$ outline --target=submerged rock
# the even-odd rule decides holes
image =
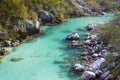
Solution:
[[[73,40],[72,42],[72,46],[78,46],[79,45],[79,41],[77,41]]]
[[[82,48],[82,45],[78,43],[80,42],[77,40],[73,40],[70,45],[69,44],[67,48],[76,48],[74,49],[78,48]]]
[[[11,58],[11,61],[16,62],[17,62],[23,59],[24,58]]]
[[[84,71],[81,77],[82,79],[83,80],[95,80],[96,76],[97,75],[93,72],[89,71]]]
[[[75,32],[73,32],[69,34],[68,35],[65,39],[68,40],[79,40],[79,35]]]
[[[82,56],[86,56],[90,53],[87,52],[84,52],[80,55]]]

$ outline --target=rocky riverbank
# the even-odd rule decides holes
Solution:
[[[70,0],[56,1],[59,3],[53,3],[55,2],[51,0],[49,5],[47,2],[49,2],[46,0],[45,2],[43,1],[38,1],[41,6],[42,4],[42,9],[40,5],[38,8],[38,4],[34,3],[36,4],[31,3],[32,1],[29,2],[23,1],[23,3],[20,0],[17,4],[17,5],[13,2],[10,3],[8,2],[1,1],[1,3],[0,3],[2,6],[7,6],[6,8],[6,12],[1,15],[0,16],[5,16],[1,18],[3,20],[0,20],[0,46],[4,47],[8,46],[12,47],[14,46],[18,46],[22,40],[24,40],[28,37],[33,35],[38,34],[42,32],[40,29],[40,24],[43,25],[52,25],[59,24],[65,21],[65,19],[73,17],[89,16],[104,15],[107,13],[105,12],[110,12],[115,11],[110,8],[107,6],[99,4],[102,3],[102,2],[107,4],[109,4],[103,1],[101,2],[95,0],[91,0],[90,2],[83,0]],[[13,11],[17,11],[12,13],[8,13],[10,9],[8,8],[12,5],[16,6],[18,9],[14,9],[13,7]],[[18,5],[21,6],[21,2],[23,6],[19,10],[18,6]],[[1,12],[4,12],[4,7],[0,9]],[[62,3],[62,9],[59,10],[59,5],[60,7]],[[120,2],[118,0],[116,1],[112,1],[116,3],[116,2]],[[93,3],[96,6],[92,6]],[[6,5],[6,3],[9,3],[9,4]],[[29,5],[26,3],[30,3]],[[15,13],[18,12],[20,13]],[[119,7],[118,5],[117,7]],[[28,11],[27,9],[28,7]],[[18,15],[19,14],[21,15]],[[6,18],[8,19],[5,19]]]
[[[2,30],[0,30],[1,39],[0,42],[0,54],[1,58],[6,55],[6,52],[8,52],[7,47],[14,47],[18,46],[23,42],[27,41],[33,38],[37,35],[39,35],[43,33],[42,29],[41,31],[40,29],[40,25],[39,21],[35,20],[25,20],[23,21],[22,21],[17,24],[12,26],[13,30],[17,33],[14,35],[20,35],[16,38],[8,38],[4,39],[4,37],[7,37],[9,35],[6,31]]]
[[[115,77],[110,73],[111,69],[115,68],[116,64],[117,64],[116,62],[108,63],[108,58],[111,58],[108,56],[110,56],[114,59],[120,58],[120,55],[116,52],[111,52],[111,50],[115,48],[115,45],[109,44],[107,44],[107,43],[100,40],[100,38],[99,34],[94,33],[95,28],[93,24],[89,24],[86,28],[87,31],[88,29],[90,33],[85,35],[85,38],[83,39],[82,40],[76,32],[74,32],[69,34],[66,38],[67,42],[69,39],[70,45],[68,45],[68,48],[73,49],[85,49],[85,53],[84,50],[81,54],[77,54],[77,56],[75,57],[77,57],[79,61],[77,62],[84,62],[84,64],[80,63],[75,63],[71,68],[71,72],[76,75],[81,75],[81,79],[84,80],[119,80],[119,75],[118,78]]]

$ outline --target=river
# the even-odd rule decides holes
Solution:
[[[15,48],[16,49],[10,52],[12,53],[3,58],[2,62],[0,65],[0,80],[70,80],[70,77],[68,76],[68,72],[64,71],[62,67],[58,64],[57,63],[61,61],[64,61],[64,58],[68,58],[71,51],[68,49],[66,49],[67,45],[68,44],[64,42],[64,38],[66,37],[69,32],[69,31],[77,31],[78,33],[80,36],[81,38],[82,34],[87,33],[82,31],[78,31],[77,30],[81,28],[83,28],[90,23],[95,23],[93,24],[102,23],[111,20],[114,14],[106,14],[108,15],[93,17],[84,17],[78,18],[68,19],[68,21],[62,24],[54,26],[45,26],[41,27],[45,30],[45,34],[43,35],[41,35],[32,40],[22,44],[19,46]],[[11,59],[16,57],[23,58],[23,59],[17,62],[12,62]],[[77,78],[74,80],[78,80]]]

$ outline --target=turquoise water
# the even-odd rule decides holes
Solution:
[[[1,64],[0,65],[0,80],[70,80],[70,79],[67,72],[64,72],[63,68],[61,68],[59,64],[57,64],[58,62],[63,61],[65,60],[63,59],[69,57],[70,50],[66,49],[66,44],[63,40],[69,32],[70,31],[76,31],[77,29],[84,28],[87,24],[92,23],[102,23],[111,19],[113,15],[114,14],[107,14],[109,15],[94,17],[84,17],[80,18],[70,19],[66,22],[60,25],[54,26],[44,26],[43,29],[45,30],[45,34],[41,36],[39,36],[33,40],[30,41],[19,46],[7,56],[3,59]],[[12,58],[13,58],[16,57],[23,58],[23,60],[17,62],[13,62],[9,60]],[[78,31],[79,35],[86,33],[87,32]]]

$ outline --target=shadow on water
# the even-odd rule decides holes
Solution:
[[[66,51],[66,53],[64,53],[60,56],[64,57],[63,60],[58,61],[60,60],[53,61],[55,62],[53,63],[59,65],[60,69],[60,73],[59,71],[60,77],[65,76],[66,76],[70,79],[68,80],[80,80],[80,75],[82,74],[75,75],[77,74],[74,74],[71,70],[72,67],[71,66],[76,63],[83,63],[85,62],[81,62],[79,58],[81,57],[79,57],[82,52],[86,50],[82,49],[68,49],[67,47],[65,48],[59,48],[62,50]],[[62,73],[66,73],[66,75],[64,74]],[[65,56],[66,55],[68,56]]]

